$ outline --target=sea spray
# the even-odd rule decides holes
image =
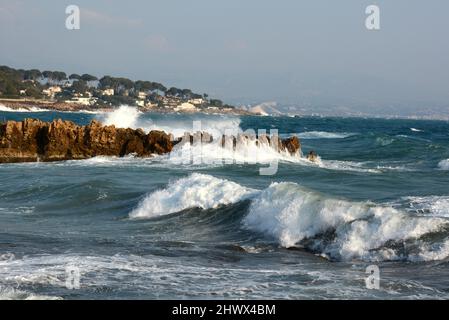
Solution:
[[[355,202],[325,196],[291,182],[273,183],[267,188],[261,191],[245,187],[233,182],[207,175],[195,173],[171,183],[164,189],[156,191],[147,196],[130,214],[130,218],[148,218],[178,212],[190,208],[210,209],[239,202],[250,198],[251,204],[248,212],[242,219],[242,227],[276,239],[280,245],[287,248],[298,245],[331,259],[347,261],[354,259],[369,261],[376,261],[406,259],[416,261],[443,257],[447,247],[446,242],[429,244],[422,237],[432,233],[444,232],[449,227],[449,223],[445,218],[416,216],[389,206],[382,206],[367,202]],[[410,251],[403,245],[410,244]]]
[[[153,192],[144,199],[135,210],[130,213],[130,218],[148,218],[178,212],[185,209],[197,207],[203,209],[216,208],[221,205],[232,204],[247,198],[254,194],[255,190],[241,186],[239,184],[226,180],[217,178],[207,175],[195,173],[187,177],[180,179],[171,183],[164,189]]]
[[[440,161],[438,165],[438,167],[442,170],[449,170],[449,159],[445,159],[445,160]]]
[[[194,123],[200,122],[202,130],[217,138],[229,131],[237,133],[240,129],[239,125],[241,121],[238,117],[234,116],[220,115],[211,116],[203,114],[185,114],[176,118],[170,117],[166,115],[162,116],[158,115],[140,112],[136,107],[125,106],[121,106],[114,111],[104,113],[97,115],[97,119],[107,125],[114,125],[120,128],[131,128],[135,129],[140,128],[147,132],[153,130],[158,130],[167,132],[171,134],[176,138],[182,137],[187,132],[193,132],[195,128]]]
[[[138,121],[138,119],[141,113],[137,108],[128,106],[121,106],[116,110],[112,112],[106,113],[100,117],[104,125],[114,125],[120,128],[129,128],[138,129],[136,128]]]

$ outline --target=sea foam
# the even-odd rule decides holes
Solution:
[[[174,135],[174,137],[182,137],[186,132],[203,131],[207,132],[217,138],[224,134],[229,132],[236,135],[240,130],[240,118],[233,116],[222,115],[208,116],[199,114],[191,115],[166,115],[156,120],[148,114],[140,112],[137,108],[128,106],[122,106],[111,112],[102,113],[98,115],[97,119],[106,125],[114,125],[119,128],[131,128],[136,129],[140,128],[147,132],[154,130],[160,130]]]
[[[401,258],[398,252],[386,245],[392,242],[403,242],[410,239],[416,239],[426,234],[438,231],[449,223],[444,219],[429,217],[416,217],[390,207],[379,206],[368,202],[355,202],[327,197],[318,193],[305,189],[294,183],[274,183],[262,192],[253,200],[249,213],[244,220],[244,224],[247,228],[268,234],[277,239],[282,246],[291,247],[299,244],[332,258],[339,260],[361,259],[366,260],[392,260]]]
[[[438,167],[442,170],[449,170],[449,159],[445,159],[445,160],[440,161],[438,165]]]
[[[449,246],[444,243],[436,243],[430,244],[420,239],[425,235],[444,231],[449,225],[448,220],[438,217],[413,215],[407,212],[388,206],[377,205],[369,202],[357,202],[329,197],[289,182],[273,183],[264,190],[255,190],[224,179],[220,179],[207,175],[196,173],[169,184],[165,189],[156,191],[147,196],[130,215],[131,218],[149,218],[181,211],[190,208],[209,209],[231,204],[247,199],[252,200],[249,210],[242,220],[242,227],[265,235],[274,239],[283,247],[301,246],[330,259],[348,261],[355,259],[370,261],[395,260],[401,259],[418,260],[441,259],[446,251],[449,255]],[[410,252],[403,248],[406,243],[412,243]]]
[[[341,139],[349,137],[356,135],[356,133],[335,132],[314,131],[309,131],[307,132],[303,132],[298,134],[299,137],[303,139]]]
[[[7,107],[1,104],[0,105],[0,112],[13,112],[24,113],[29,112],[27,113],[38,112],[47,112],[51,111],[51,110],[39,108],[38,107],[20,108],[13,108]]]
[[[171,183],[164,189],[153,192],[144,199],[135,210],[130,213],[130,218],[148,218],[178,212],[185,209],[197,207],[203,209],[216,208],[221,205],[231,204],[247,198],[254,194],[255,190],[241,186],[237,183],[207,175],[196,173]]]

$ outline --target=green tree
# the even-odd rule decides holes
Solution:
[[[88,74],[84,74],[79,78],[82,80],[86,82],[94,81],[98,80],[98,78],[92,75]]]
[[[67,76],[65,72],[55,71],[52,75],[52,79],[58,82],[58,83],[62,81],[67,79]]]
[[[70,80],[77,80],[81,79],[81,76],[78,74],[71,74],[69,77]]]
[[[72,88],[71,86],[73,92],[83,94],[88,91],[89,88],[87,84],[84,80],[78,80],[74,82],[73,81]]]
[[[53,72],[51,71],[43,71],[42,74],[45,79],[47,79],[47,82],[51,82],[49,81],[53,80]]]
[[[223,102],[221,100],[217,99],[211,99],[210,101],[210,105],[217,107],[221,107],[223,106]]]
[[[33,86],[31,86],[26,89],[26,96],[31,97],[37,99],[42,98],[42,94],[41,90]]]
[[[37,80],[41,78],[42,77],[42,73],[38,70],[37,69],[34,69],[30,70],[26,70],[24,74],[24,80]]]

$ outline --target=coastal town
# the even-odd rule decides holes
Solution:
[[[109,110],[121,105],[134,106],[144,112],[161,112],[165,113],[178,112],[233,113],[244,114],[244,110],[239,109],[220,100],[211,98],[206,93],[198,94],[189,89],[181,89],[174,87],[167,88],[161,83],[141,80],[135,81],[120,77],[104,76],[100,78],[90,74],[67,74],[61,71],[49,71],[14,69],[7,66],[0,66],[0,104],[13,109],[43,108],[64,111],[89,110],[93,111],[102,110]]]

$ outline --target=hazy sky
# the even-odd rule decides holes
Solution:
[[[392,1],[336,0],[281,0],[277,1],[249,0],[184,0],[116,1],[108,0],[90,1],[78,0],[66,1],[46,0],[12,1],[0,0],[0,63],[18,68],[38,68],[80,73],[90,73],[100,76],[106,74],[161,82],[168,86],[190,88],[199,93],[207,92],[228,102],[237,103],[271,101],[299,105],[348,106],[357,110],[369,109],[373,106],[406,106],[411,109],[426,106],[449,107],[449,0],[396,0]],[[81,10],[81,30],[68,31],[65,27],[65,7],[71,4],[77,4]],[[365,28],[365,9],[370,3],[380,6],[381,31],[370,31]]]

